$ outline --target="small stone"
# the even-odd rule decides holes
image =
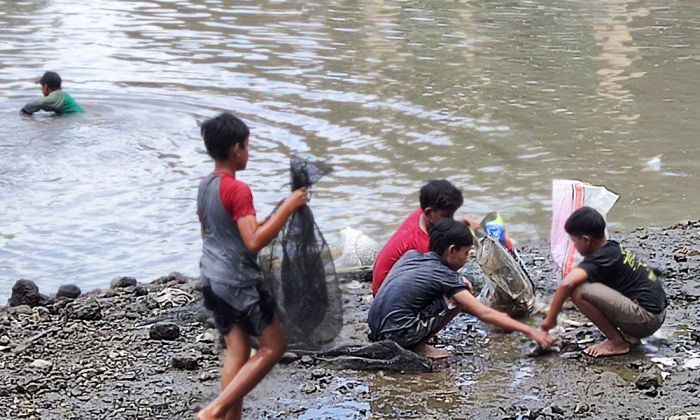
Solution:
[[[43,371],[49,371],[53,365],[53,363],[52,362],[41,359],[35,359],[30,365],[31,367],[36,368]]]
[[[163,276],[153,281],[154,284],[166,284],[172,282],[179,284],[183,284],[187,282],[188,278],[182,274],[178,272],[173,272],[166,276]]]
[[[151,326],[149,330],[149,338],[156,340],[173,340],[177,339],[180,335],[180,331],[178,326],[172,323],[158,323]]]
[[[70,303],[66,308],[66,313],[70,319],[93,320],[98,320],[102,319],[102,316],[100,304],[94,297],[90,297],[83,300],[76,300]]]
[[[119,294],[117,291],[117,290],[111,288],[104,291],[104,292],[102,296],[106,298],[112,298],[118,295]]]
[[[28,305],[18,305],[20,306],[13,307],[11,312],[17,314],[30,314],[33,312],[31,307]]]
[[[635,382],[635,386],[639,389],[648,389],[657,388],[661,386],[663,381],[660,374],[657,372],[652,371],[648,372],[644,372],[639,375]]]
[[[301,357],[300,362],[307,365],[313,364],[313,358],[307,355]]]
[[[290,352],[285,352],[281,358],[280,363],[284,364],[288,364],[296,361],[300,359],[300,358],[296,353]]]
[[[216,342],[219,336],[218,331],[217,331],[213,329],[209,329],[196,337],[196,341],[201,342],[207,343],[211,343]]]
[[[550,406],[552,413],[560,415],[564,415],[565,413],[564,409],[556,405],[552,405]]]
[[[123,373],[119,379],[125,381],[132,381],[136,379],[136,374],[137,373],[129,371],[131,372],[125,372],[124,375]]]
[[[81,292],[80,288],[75,285],[70,284],[68,285],[64,285],[60,286],[56,294],[56,298],[63,297],[70,299],[74,299],[80,296]]]
[[[314,369],[311,373],[312,378],[317,379],[324,377],[327,373],[325,369],[320,368],[318,369]]]
[[[204,372],[198,377],[199,381],[203,382],[211,380],[216,378],[217,377],[214,373],[210,372]]]
[[[111,288],[126,288],[132,286],[136,286],[137,282],[135,278],[131,277],[117,277],[113,279],[112,280],[110,284]]]
[[[12,286],[12,293],[8,301],[9,307],[14,307],[22,305],[27,305],[31,307],[47,305],[50,301],[48,297],[39,293],[39,288],[32,280],[20,279]]]
[[[171,364],[173,368],[187,370],[196,370],[199,366],[197,361],[194,357],[190,356],[182,355],[174,356],[171,360]]]
[[[0,337],[0,345],[5,346],[9,345],[11,341],[9,337],[6,335],[4,335]]]
[[[574,413],[578,414],[585,413],[589,411],[589,407],[588,404],[582,403],[580,404],[576,404],[576,405],[574,409]]]
[[[302,392],[309,394],[316,392],[317,388],[316,385],[310,382],[306,382],[302,388]]]

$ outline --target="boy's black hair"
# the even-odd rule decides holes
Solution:
[[[605,233],[606,223],[602,215],[593,208],[584,206],[571,214],[565,223],[564,228],[569,235],[580,237],[586,235],[596,239],[605,239]]]
[[[56,72],[50,71],[46,71],[42,76],[36,83],[47,86],[51,91],[57,90],[61,89],[61,85],[62,81],[60,76]]]
[[[452,212],[456,211],[463,203],[463,197],[461,192],[451,183],[444,179],[439,180],[431,180],[420,189],[420,207],[423,209],[430,207],[434,209],[445,210]]]
[[[249,135],[249,129],[245,123],[231,113],[225,112],[215,117],[204,121],[201,127],[201,134],[204,140],[206,149],[209,155],[216,160],[228,160],[230,148],[238,143],[242,148]]]
[[[430,251],[434,252],[441,256],[452,244],[458,248],[473,245],[473,237],[470,231],[464,224],[451,219],[442,219],[430,229]]]

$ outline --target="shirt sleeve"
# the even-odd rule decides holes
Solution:
[[[578,268],[582,269],[588,274],[589,280],[596,282],[602,282],[605,277],[605,273],[609,273],[612,268],[613,268],[615,260],[615,254],[614,249],[607,247],[595,254],[585,258],[578,266]]]
[[[461,281],[461,275],[453,271],[449,270],[445,270],[444,279],[442,283],[443,293],[446,296],[450,297],[459,292],[466,289],[466,285]]]
[[[30,115],[43,109],[45,102],[45,98],[41,97],[43,98],[38,98],[27,103],[21,110],[22,113],[26,114],[30,114]]]
[[[21,112],[27,114],[32,114],[36,112],[41,110],[49,112],[54,112],[60,115],[63,102],[63,96],[59,93],[53,93],[48,96],[39,98],[38,98],[28,103],[22,108]]]
[[[235,222],[242,218],[251,215],[255,216],[256,212],[254,206],[252,192],[249,186],[242,182],[234,180],[230,182],[223,182],[222,179],[220,194],[221,200],[225,208],[232,216]]]

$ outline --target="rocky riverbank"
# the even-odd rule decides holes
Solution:
[[[522,419],[581,418],[700,418],[700,331],[700,315],[696,307],[700,294],[700,221],[661,229],[642,229],[615,236],[661,271],[671,302],[664,328],[629,355],[601,360],[587,358],[580,350],[601,336],[573,310],[568,310],[559,330],[561,352],[527,358],[532,344],[518,336],[494,331],[464,314],[437,338],[437,345],[450,350],[454,356],[422,373],[400,373],[401,360],[384,369],[357,370],[356,358],[289,354],[246,401],[245,411],[248,418],[485,418]],[[41,295],[31,282],[19,283],[9,305],[0,311],[0,418],[73,419],[114,418],[137,419],[193,419],[195,410],[216,394],[222,352],[219,337],[201,303],[196,280],[175,273],[145,284],[127,277],[115,279],[110,289],[82,294],[74,287],[65,287],[55,296]],[[350,278],[344,282],[345,326],[335,345],[367,343],[365,319],[370,300],[369,284]],[[531,243],[522,253],[542,297],[551,294],[554,284],[546,247]],[[538,323],[542,316],[534,315],[531,322]]]

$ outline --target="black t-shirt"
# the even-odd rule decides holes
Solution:
[[[646,310],[655,314],[661,313],[667,306],[666,295],[661,282],[643,261],[639,260],[635,254],[623,248],[615,241],[610,240],[600,249],[587,257],[577,266],[588,273],[590,281],[602,283],[616,290],[625,296],[635,301]]]
[[[466,288],[459,274],[443,264],[439,255],[433,252],[423,253],[413,250],[408,252],[396,263],[387,276],[373,302],[368,315],[368,323],[373,334],[386,333],[414,328],[420,320],[420,315],[425,309],[434,305],[437,299],[443,299],[443,296],[451,296]]]

